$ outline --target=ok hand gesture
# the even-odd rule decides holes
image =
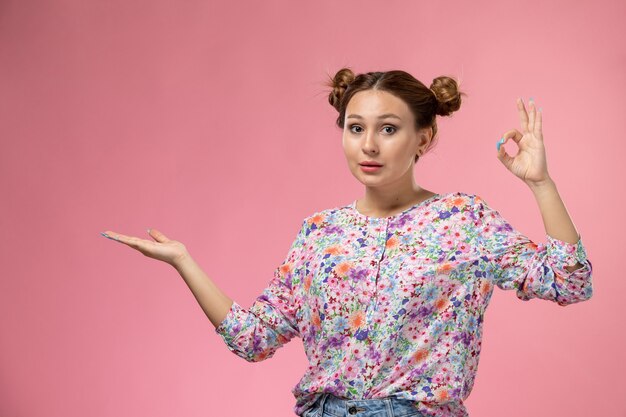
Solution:
[[[521,98],[517,98],[517,104],[521,125],[522,132],[515,129],[510,130],[505,133],[502,138],[497,144],[498,151],[497,156],[507,169],[519,178],[529,185],[537,185],[549,180],[550,178],[547,168],[547,164],[542,131],[542,112],[536,110],[535,104],[531,99],[529,102],[529,111],[527,111]],[[512,157],[505,150],[503,145],[509,139],[514,140],[519,148],[518,153]]]

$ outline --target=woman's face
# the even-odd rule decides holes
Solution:
[[[415,131],[415,120],[409,108],[404,101],[386,91],[374,90],[365,90],[357,93],[352,97],[346,109],[346,115],[342,140],[344,152],[351,172],[360,182],[367,186],[377,187],[401,181],[413,181],[413,173],[414,159],[420,149],[424,150],[431,138],[432,132],[430,128]],[[361,166],[366,161],[373,161],[382,165],[376,169],[368,169]]]

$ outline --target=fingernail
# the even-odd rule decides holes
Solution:
[[[113,240],[118,240],[110,236],[104,232],[101,232],[101,235],[105,237]]]
[[[534,98],[533,97],[529,97],[529,101],[534,101]]]
[[[541,107],[537,110],[540,112],[542,112],[542,107]]]
[[[147,229],[146,229],[148,234],[149,234],[151,229],[149,228]]]
[[[501,138],[497,143],[497,148],[498,152],[501,146],[504,142],[504,138]]]

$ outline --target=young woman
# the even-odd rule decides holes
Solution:
[[[444,76],[436,78],[429,88],[405,71],[372,72],[356,75],[346,67],[331,78],[329,100],[339,113],[337,124],[343,131],[343,147],[350,173],[365,186],[364,196],[350,203],[307,215],[282,264],[275,269],[273,279],[247,310],[221,292],[192,259],[184,245],[153,229],[148,231],[154,242],[110,232],[104,234],[153,258],[167,262],[178,270],[231,352],[251,362],[271,358],[277,349],[296,336],[302,338],[310,366],[294,389],[296,415],[322,417],[356,415],[360,417],[425,416],[468,416],[463,401],[469,396],[476,374],[481,346],[483,316],[495,286],[514,291],[520,300],[547,299],[563,306],[589,299],[592,295],[592,267],[581,240],[548,172],[541,128],[542,117],[531,101],[528,108],[517,99],[521,130],[508,130],[497,144],[497,156],[506,169],[530,187],[536,199],[545,225],[547,243],[537,244],[515,229],[479,196],[462,192],[436,193],[415,184],[414,165],[431,147],[437,132],[436,115],[447,116],[460,108],[462,93],[456,80]],[[516,141],[520,151],[512,158],[501,145],[509,139]]]

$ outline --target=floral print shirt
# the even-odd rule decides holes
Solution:
[[[471,392],[477,370],[481,345],[483,317],[495,286],[505,290],[514,290],[517,297],[525,301],[535,298],[548,300],[564,306],[589,299],[592,295],[592,267],[581,240],[573,244],[546,235],[547,243],[535,243],[514,228],[478,195],[456,192],[435,195],[395,215],[377,218],[360,214],[355,203],[313,213],[305,219],[284,261],[275,269],[273,279],[247,310],[234,301],[225,319],[215,329],[233,353],[251,362],[268,359],[283,345],[296,336],[302,339],[309,364],[304,375],[292,391],[296,399],[294,412],[301,416],[324,391],[345,399],[365,399],[391,396],[410,399],[425,417],[469,416],[463,402]],[[583,265],[570,273],[565,268],[578,262]]]

